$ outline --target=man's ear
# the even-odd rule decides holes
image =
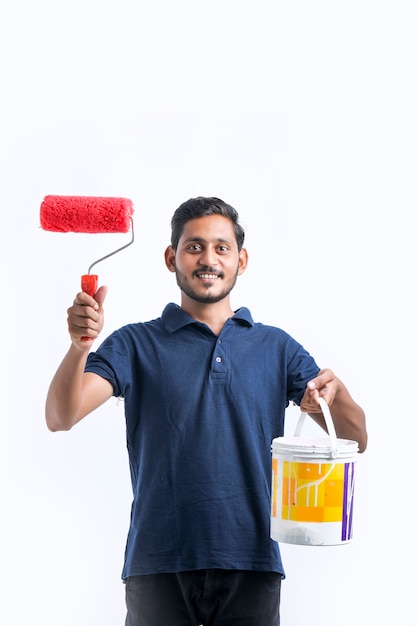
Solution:
[[[242,248],[239,253],[239,258],[238,275],[239,275],[243,274],[247,267],[248,263],[248,253],[246,249],[247,248]]]
[[[166,249],[164,254],[165,262],[165,263],[167,267],[170,272],[175,272],[175,251],[172,246],[173,245],[169,245]]]

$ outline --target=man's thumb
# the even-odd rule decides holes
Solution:
[[[96,300],[100,307],[103,305],[105,299],[107,294],[108,288],[107,286],[100,286],[96,293],[95,292],[94,299]]]

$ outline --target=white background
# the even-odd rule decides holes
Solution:
[[[10,626],[37,623],[47,626],[115,626],[124,624],[124,589],[120,578],[131,500],[122,407],[112,400],[69,433],[49,434],[44,423],[44,401],[50,379],[67,348],[66,310],[79,288],[79,278],[92,261],[123,243],[126,235],[79,235],[44,232],[39,227],[39,205],[46,194],[127,196],[135,202],[136,241],[132,247],[97,267],[101,282],[108,285],[105,332],[128,322],[158,317],[167,301],[179,301],[175,277],[164,268],[163,251],[169,242],[171,214],[180,203],[194,195],[217,195],[237,208],[247,232],[250,266],[234,290],[233,307],[249,306],[256,320],[283,327],[307,348],[322,367],[332,367],[367,413],[370,448],[358,461],[353,541],[349,545],[324,548],[281,546],[287,575],[282,592],[282,626],[411,623],[414,614],[415,512],[415,231],[417,143],[416,20],[413,0],[186,1],[6,0],[0,8],[1,97],[0,102],[1,258],[2,398],[0,444],[1,513],[0,554],[1,580],[0,623]],[[292,431],[299,413],[289,410],[287,428]]]

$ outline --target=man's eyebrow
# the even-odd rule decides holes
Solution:
[[[206,239],[201,237],[193,237],[191,236],[184,239],[184,243],[189,243],[193,242],[200,243],[204,243],[211,240]],[[222,237],[218,237],[213,240],[219,243],[231,243],[233,240],[226,238]]]

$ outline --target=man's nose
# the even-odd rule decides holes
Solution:
[[[216,251],[214,247],[205,247],[201,252],[199,259],[200,264],[204,265],[208,267],[212,267],[216,265],[218,261]]]

